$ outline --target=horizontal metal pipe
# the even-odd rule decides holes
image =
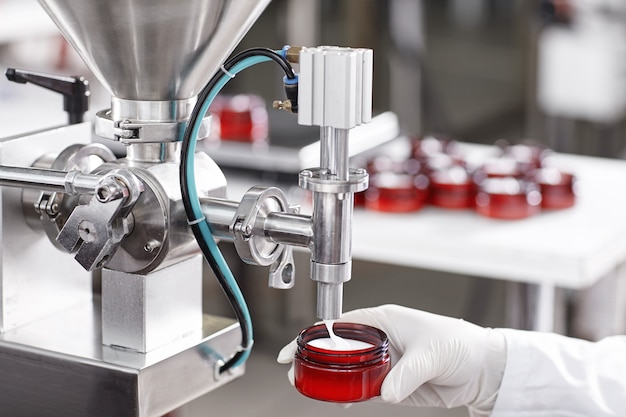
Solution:
[[[0,186],[7,186],[73,194],[93,194],[96,187],[102,177],[98,175],[88,174],[84,174],[78,171],[70,172],[55,170],[27,167],[17,167],[0,165]]]
[[[262,224],[263,231],[265,238],[275,243],[295,246],[308,247],[311,242],[313,234],[311,216],[279,212],[271,212],[263,219],[258,219]],[[200,200],[203,213],[210,225],[212,233],[216,238],[229,241],[234,240],[233,232],[229,229],[239,206],[238,202],[231,201],[213,198],[204,198]]]
[[[211,231],[214,236],[219,239],[229,241],[234,241],[234,235],[230,230],[230,226],[236,213],[239,204],[238,202],[221,199],[211,198],[201,198],[200,200],[203,213],[210,226]]]
[[[306,215],[274,212],[269,213],[264,223],[264,229],[267,237],[271,240],[276,243],[302,247],[310,247],[313,237],[313,230],[311,217]]]

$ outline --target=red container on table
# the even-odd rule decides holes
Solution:
[[[575,178],[573,174],[560,171],[553,168],[542,168],[534,172],[532,178],[538,185],[542,195],[542,208],[549,209],[561,209],[571,207],[575,204],[576,199],[575,190]]]
[[[380,395],[380,389],[383,381],[391,367],[389,351],[389,343],[386,333],[376,328],[362,324],[350,323],[334,323],[334,331],[337,336],[369,343],[372,347],[356,350],[329,350],[313,346],[308,343],[315,339],[330,337],[324,324],[313,326],[303,330],[297,338],[297,349],[294,361],[294,380],[296,389],[305,396],[319,400],[342,403],[347,403],[363,401]]]
[[[264,142],[268,139],[269,126],[268,117],[265,101],[261,97],[254,95],[242,95],[231,96],[218,96],[213,103],[210,110],[215,119],[213,124],[215,131],[215,136],[222,140],[253,143]]]
[[[474,174],[476,183],[480,183],[485,178],[498,178],[507,177],[522,178],[526,174],[516,159],[509,156],[500,156],[488,160],[479,168],[478,168]]]
[[[513,158],[518,164],[520,170],[525,174],[529,174],[536,169],[540,168],[543,164],[544,159],[552,153],[550,149],[538,144],[527,144],[524,143],[507,146],[504,150],[504,155]]]
[[[500,178],[488,178],[483,180],[478,186],[478,191],[476,197],[476,211],[480,214],[492,218],[513,220],[526,218],[538,213],[541,208],[541,194],[538,187],[535,183],[510,177],[502,177]]]
[[[432,171],[430,175],[430,203],[439,207],[451,209],[464,209],[474,207],[474,203],[476,192],[476,187],[474,181],[464,168],[460,166],[454,166],[448,169]]]
[[[413,175],[408,173],[399,173],[388,171],[375,174],[371,177],[369,187],[365,193],[365,207],[372,210],[388,212],[407,212],[419,210],[424,206],[428,198],[428,177],[422,174]]]

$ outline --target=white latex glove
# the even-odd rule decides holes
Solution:
[[[502,379],[506,362],[506,344],[504,335],[496,330],[483,328],[468,322],[395,305],[386,305],[378,307],[346,312],[339,321],[360,323],[377,327],[386,333],[390,342],[390,352],[393,366],[383,383],[381,393],[382,400],[386,402],[429,407],[448,407],[467,406],[472,416],[488,416],[493,408]],[[296,348],[295,341],[282,348],[277,360],[280,364],[293,362]],[[293,366],[289,372],[289,379],[293,385]]]

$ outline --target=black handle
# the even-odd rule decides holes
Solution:
[[[82,123],[84,114],[89,109],[89,95],[90,97],[89,83],[83,76],[60,76],[31,72],[12,68],[8,68],[6,72],[7,79],[14,82],[24,84],[28,82],[58,93],[62,94],[64,99],[64,110],[69,114],[69,123],[73,124]]]

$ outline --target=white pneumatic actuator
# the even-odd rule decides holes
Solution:
[[[371,121],[372,113],[372,97],[373,53],[371,49],[324,46],[312,48],[303,48],[300,52],[300,68],[298,101],[299,105],[298,116],[298,123],[302,125],[311,125],[324,126],[342,129],[349,129]]]

